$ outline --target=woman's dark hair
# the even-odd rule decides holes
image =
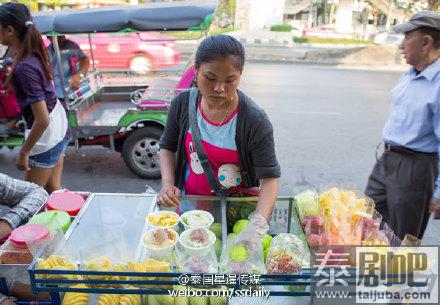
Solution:
[[[422,34],[430,36],[433,40],[434,44],[434,46],[436,49],[440,49],[440,30],[434,29],[436,28],[426,27],[421,27],[417,29],[422,33]]]
[[[221,34],[217,35],[209,36],[202,41],[199,46],[196,52],[195,59],[195,68],[198,69],[202,63],[206,63],[221,58],[234,57],[235,67],[242,73],[245,59],[245,51],[243,45],[236,39],[227,35]]]
[[[53,79],[52,69],[49,57],[40,32],[38,30],[32,21],[32,17],[28,8],[22,4],[14,2],[11,2],[0,5],[0,23],[3,28],[4,29],[10,26],[14,29],[18,37],[22,44],[12,66],[12,71],[14,71],[17,63],[29,57],[33,54],[38,58],[41,63],[43,71],[47,77],[51,80]],[[13,73],[10,73],[7,80],[8,88],[13,84]]]

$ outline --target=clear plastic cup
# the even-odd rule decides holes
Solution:
[[[158,228],[147,231],[144,235],[143,238],[143,243],[144,247],[147,251],[147,256],[153,258],[157,259],[161,259],[170,256],[176,244],[179,239],[179,235],[175,230],[166,228]],[[166,232],[172,233],[173,237],[172,242],[167,245],[163,247],[149,243],[148,241],[154,233],[159,231],[164,234],[168,234]]]
[[[180,222],[184,225],[185,230],[197,228],[202,228],[209,229],[213,222],[214,222],[214,218],[211,213],[201,210],[194,210],[183,213],[180,218]],[[199,225],[189,224],[187,219],[191,217],[202,217],[206,218],[207,221],[203,225]]]
[[[191,228],[182,232],[179,239],[179,243],[182,248],[191,256],[195,256],[199,257],[207,254],[214,249],[214,245],[216,241],[216,237],[214,233],[209,230],[205,228]],[[197,245],[189,243],[191,233],[196,230],[202,230],[207,233],[208,239],[204,245]]]
[[[179,229],[180,216],[176,213],[171,211],[157,211],[152,213],[151,213],[147,216],[146,221],[149,225],[150,229],[165,228],[171,229],[177,232]],[[158,218],[163,215],[169,215],[176,219],[176,223],[173,225],[162,225],[153,221],[150,221],[150,218]]]

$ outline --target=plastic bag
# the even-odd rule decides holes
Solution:
[[[201,228],[196,229],[191,229],[184,231],[181,235],[176,247],[175,256],[176,254],[176,267],[179,272],[188,273],[218,273],[218,262],[215,247],[216,235],[207,229]]]
[[[317,193],[312,191],[305,191],[295,196],[295,201],[298,214],[299,217],[301,221],[306,217],[311,216],[319,216],[319,210],[318,199],[319,197]]]
[[[157,228],[146,232],[143,238],[144,248],[146,249],[146,253],[145,257],[154,259],[159,261],[166,262],[170,264],[174,264],[174,255],[173,257],[174,248],[178,240],[178,236],[177,232],[171,229],[163,228]]]
[[[263,274],[267,272],[264,264],[264,255],[262,243],[262,238],[256,235],[243,238],[243,233],[238,234],[240,235],[229,237],[226,242],[226,247],[223,249],[220,261],[220,271],[223,273],[246,274],[253,274],[251,273]]]
[[[280,233],[273,238],[268,254],[266,262],[266,266],[268,274],[299,274],[302,270],[302,264],[305,254],[304,242],[294,234],[286,233]]]

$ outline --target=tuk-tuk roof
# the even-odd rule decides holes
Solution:
[[[173,31],[186,30],[192,27],[200,26],[210,14],[213,14],[216,8],[217,1],[189,2],[183,1],[168,3],[153,3],[131,6],[131,5],[100,8],[76,9],[68,9],[47,13],[35,13],[33,16],[34,22],[39,30],[42,34],[63,34],[86,33],[109,32],[118,32],[127,30],[140,31],[159,31],[168,30]]]

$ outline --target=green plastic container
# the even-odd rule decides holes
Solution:
[[[59,231],[60,229],[65,233],[71,224],[71,218],[68,213],[64,211],[53,210],[51,211],[43,212],[35,215],[30,219],[29,223],[36,224],[42,224],[48,227],[50,231],[55,232]]]

